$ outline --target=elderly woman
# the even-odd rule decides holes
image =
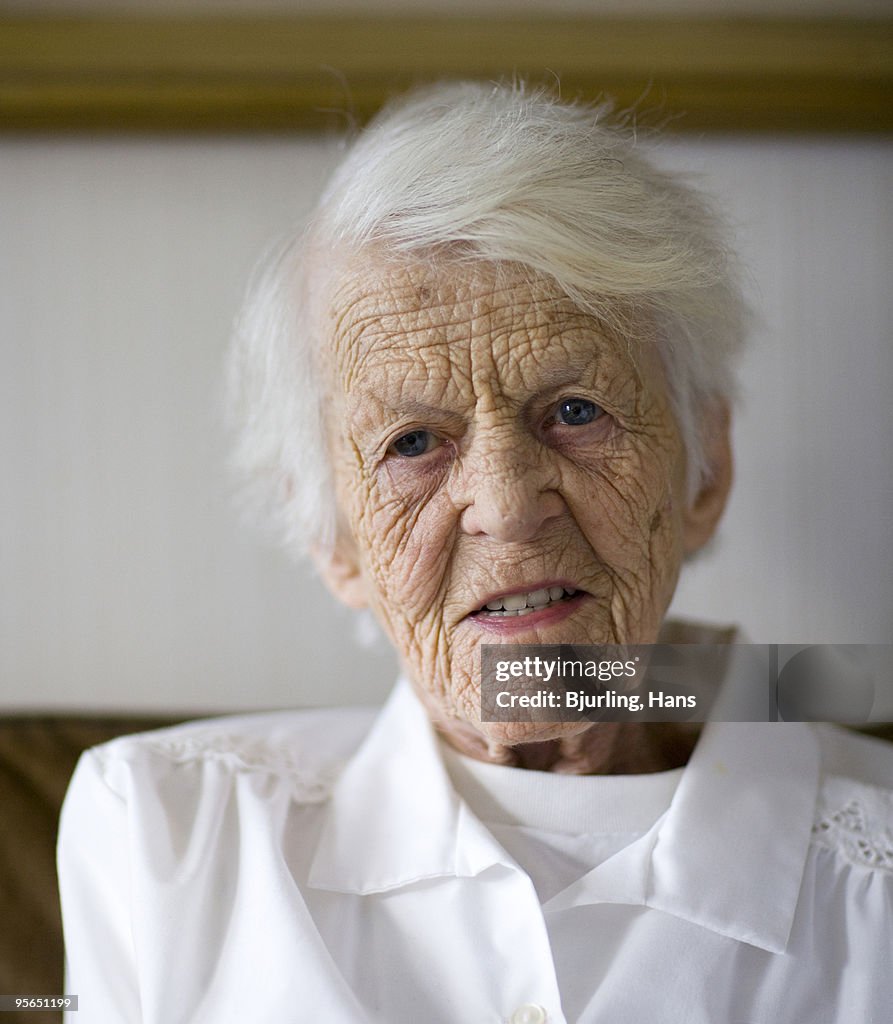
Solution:
[[[80,996],[79,1022],[379,1022],[383,1024],[846,1022],[890,1019],[893,855],[890,846],[892,756],[883,744],[809,724],[652,725],[629,722],[486,721],[481,711],[480,644],[655,642],[684,561],[712,536],[730,488],[730,364],[742,340],[743,307],[717,222],[695,192],[647,162],[630,133],[608,124],[604,113],[513,88],[469,84],[428,89],[386,110],[361,136],[335,175],[304,237],[285,249],[253,290],[233,359],[243,426],[240,458],[294,548],[311,555],[327,585],[351,608],[370,608],[399,654],[405,675],[376,719],[361,711],[308,711],[222,719],[117,741],[83,756],[63,813],[59,856],[70,990]]]

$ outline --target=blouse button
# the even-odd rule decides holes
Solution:
[[[542,1006],[534,1004],[526,1004],[517,1008],[512,1015],[510,1019],[510,1024],[546,1024],[547,1018],[547,1014],[545,1010]]]

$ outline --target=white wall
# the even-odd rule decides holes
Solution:
[[[684,577],[677,593],[677,609],[713,618],[717,613],[746,624],[754,639],[763,642],[889,642],[893,637],[893,435],[893,305],[890,288],[893,257],[892,142],[841,140],[676,143],[666,151],[668,162],[679,167],[701,167],[714,192],[722,196],[737,225],[739,247],[750,269],[752,302],[763,320],[742,370],[742,401],[736,421],[737,484],[714,551]]]
[[[352,619],[334,607],[317,583],[240,526],[228,505],[218,401],[222,350],[249,268],[267,240],[306,210],[333,156],[334,144],[316,139],[197,141],[3,139],[0,150],[0,704],[208,709],[372,701],[384,696],[394,669],[388,652],[365,652],[351,642]],[[687,571],[676,602],[678,610],[718,621],[742,621],[755,641],[888,642],[893,624],[893,435],[891,313],[890,140],[707,140],[666,142],[660,159],[697,170],[732,212],[764,321],[744,368],[744,403],[737,422],[738,484],[715,550]]]

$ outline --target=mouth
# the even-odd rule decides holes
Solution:
[[[471,613],[471,617],[479,620],[496,622],[503,619],[522,618],[563,603],[570,602],[584,593],[571,585],[552,584],[537,587],[529,591],[517,591],[491,597],[475,611]]]

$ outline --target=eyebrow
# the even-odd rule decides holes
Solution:
[[[560,390],[580,383],[585,380],[587,376],[598,376],[597,360],[593,358],[585,362],[572,365],[567,365],[548,370],[543,373],[541,386],[537,388],[537,395],[549,391]]]
[[[455,423],[464,422],[465,418],[461,413],[450,409],[420,401],[411,397],[401,397],[396,401],[392,401],[391,397],[381,392],[374,392],[356,387],[350,394],[357,402],[350,411],[350,419],[356,424],[368,419],[369,399],[374,397],[374,402],[389,417],[395,419],[406,418],[416,420],[423,423]]]
[[[530,395],[525,398],[525,402],[551,392],[574,388],[579,385],[586,386],[599,377],[599,359],[594,354],[593,357],[541,371],[541,375]],[[430,414],[442,414],[447,411],[439,406],[430,405],[413,397],[404,390],[405,380],[399,381],[400,390],[397,402],[391,401],[395,394],[387,385],[376,388],[369,388],[362,379],[350,389],[350,395],[355,395],[362,400],[372,397],[379,403],[387,406],[391,412],[408,412],[421,415]]]
[[[399,415],[407,415],[420,419],[426,419],[435,418],[439,419],[450,418],[455,419],[461,417],[457,413],[445,408],[431,405],[409,398],[392,405],[390,401],[379,395],[378,400],[389,412]]]

